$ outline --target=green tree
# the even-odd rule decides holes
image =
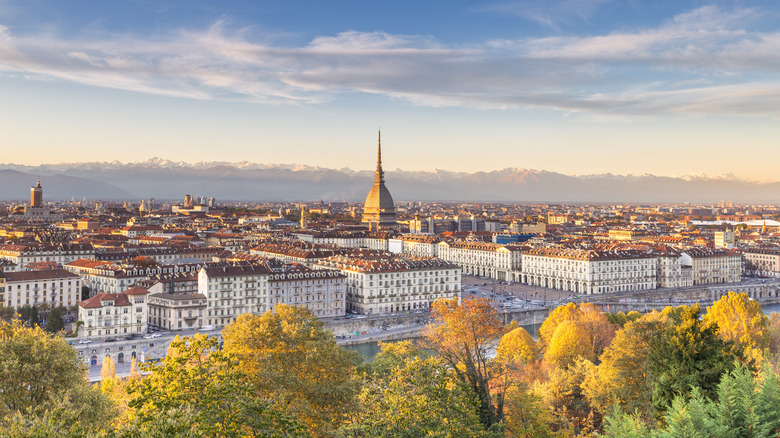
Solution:
[[[674,321],[664,332],[657,341],[653,342],[650,354],[650,371],[657,377],[653,393],[653,406],[656,413],[663,413],[677,395],[687,396],[693,387],[698,387],[705,398],[712,399],[716,396],[717,386],[723,373],[731,368],[733,359],[724,353],[730,347],[717,336],[717,326],[703,322],[700,317],[700,309],[698,305],[664,309],[664,313]]]
[[[311,435],[317,437],[331,436],[333,432],[355,406],[355,401],[359,388],[356,371],[360,359],[357,353],[345,350],[336,344],[333,334],[323,329],[323,324],[306,308],[280,305],[274,311],[259,315],[242,315],[223,330],[224,351],[237,359],[261,396],[274,399],[287,406],[307,428]]]
[[[46,331],[52,333],[56,333],[64,329],[64,324],[62,316],[62,308],[58,307],[53,307],[49,312],[46,321]]]
[[[214,437],[298,437],[305,436],[299,424],[282,409],[280,405],[258,395],[246,375],[240,370],[237,361],[218,349],[217,339],[197,334],[191,338],[180,339],[176,337],[171,343],[168,354],[159,365],[145,368],[151,375],[139,380],[129,388],[130,422],[118,432],[120,436],[163,436],[167,433],[176,433],[170,436]]]
[[[10,322],[15,318],[17,314],[13,307],[7,307],[0,304],[0,321],[9,322]]]
[[[90,297],[90,289],[88,286],[84,285],[82,285],[81,290],[81,295],[80,293],[81,299],[81,301],[86,300]]]
[[[18,313],[21,320],[25,322],[30,322],[30,317],[32,308],[33,307],[28,304],[26,304],[18,308]]]
[[[111,402],[85,380],[86,368],[73,348],[60,337],[50,335],[38,327],[25,327],[19,320],[10,323],[0,322],[0,400],[0,431],[16,430],[23,435],[25,430],[31,434],[46,430],[75,431],[97,430],[105,426],[111,416]],[[54,433],[49,436],[63,436],[67,433]]]
[[[689,393],[690,397],[686,402],[686,396],[679,395],[674,398],[663,416],[664,428],[654,431],[652,435],[655,438],[699,438],[722,437],[716,433],[715,425],[712,419],[712,410],[709,400],[701,394],[698,387],[693,387]]]
[[[639,413],[629,414],[625,413],[616,402],[612,407],[610,413],[604,418],[603,435],[606,438],[644,438],[650,436],[650,431]]]
[[[30,306],[29,319],[30,326],[37,326],[39,321],[38,310],[37,306]]]

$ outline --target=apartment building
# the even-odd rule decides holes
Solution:
[[[522,263],[521,248],[516,246],[504,245],[482,242],[455,241],[451,242],[438,242],[438,257],[443,260],[460,266],[465,274],[489,277],[501,281],[519,281]]]
[[[265,262],[235,262],[209,265],[200,270],[198,283],[199,293],[207,297],[207,311],[205,317],[208,325],[223,326],[235,320],[239,315],[247,313],[260,314],[273,309],[280,304],[299,306],[308,308],[318,317],[342,316],[345,310],[345,276],[336,271],[317,270],[298,264],[289,264]]]
[[[135,334],[142,334],[146,332],[148,315],[147,290],[139,287],[134,287],[119,293],[101,293],[78,303],[79,309],[79,320],[85,322],[79,331],[79,337],[83,338],[123,336]]]
[[[92,245],[86,244],[8,244],[4,245],[0,245],[0,259],[4,259],[16,264],[15,268],[18,272],[24,270],[27,265],[37,262],[54,262],[59,265],[64,265],[75,260],[82,258],[90,258],[94,257],[95,251]]]
[[[0,274],[5,280],[5,292],[3,293],[2,304],[7,307],[17,309],[25,305],[32,305],[46,304],[56,307],[66,307],[75,305],[79,301],[82,282],[79,276],[62,269],[32,271],[10,272]]]
[[[164,329],[175,331],[192,329],[196,329],[203,326],[206,319],[207,305],[207,296],[197,293],[179,293],[175,294],[165,293],[151,293],[148,297],[148,324]]]
[[[745,262],[748,273],[761,276],[780,277],[780,248],[751,248],[744,251]]]
[[[378,314],[414,310],[429,309],[432,303],[440,298],[460,298],[461,268],[454,264],[435,258],[421,258],[397,257],[386,254],[367,254],[361,257],[355,256],[336,256],[320,262],[320,266],[340,270],[346,277],[346,310],[367,314]]]
[[[722,248],[689,248],[683,251],[683,256],[682,263],[684,267],[689,266],[691,270],[692,280],[693,285],[698,285],[720,283],[732,283],[741,281],[742,271],[742,259],[741,255],[730,250]]]
[[[531,249],[522,255],[522,281],[528,284],[584,294],[591,294],[656,289],[657,261],[655,256],[646,252],[631,250],[611,250],[607,251],[574,249],[562,247],[545,247]]]

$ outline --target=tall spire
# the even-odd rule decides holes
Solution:
[[[375,183],[384,183],[384,173],[381,166],[381,128],[378,132],[378,150],[377,167],[375,173]]]

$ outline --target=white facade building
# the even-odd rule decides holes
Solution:
[[[64,265],[80,258],[94,258],[95,251],[92,245],[84,244],[33,245],[5,244],[7,245],[0,245],[0,259],[8,260],[16,264],[15,270],[20,271],[24,270],[28,264],[38,262],[54,262],[60,265]]]
[[[593,294],[656,289],[657,261],[655,256],[646,252],[627,250],[599,251],[574,249],[559,247],[533,248],[523,255],[523,266],[522,281],[528,284],[584,294]]]
[[[285,304],[309,308],[315,316],[321,317],[342,316],[345,311],[345,277],[337,271],[327,270],[314,270],[301,265],[291,265],[264,263],[226,263],[204,267],[199,273],[198,292],[207,297],[206,325],[223,326],[235,320],[239,315],[247,313],[260,314],[273,309],[280,304]]]
[[[81,280],[77,275],[61,269],[49,270],[30,271],[16,272],[9,272],[1,274],[5,279],[5,290],[3,294],[2,305],[16,309],[26,305],[32,306],[42,304],[47,304],[54,307],[67,307],[75,305],[80,300]]]
[[[690,248],[683,251],[683,266],[690,266],[693,279],[693,285],[697,285],[719,283],[733,283],[741,281],[742,271],[742,259],[741,255],[729,250],[721,248]]]
[[[79,320],[85,322],[79,331],[79,338],[95,338],[133,335],[138,335],[146,333],[148,315],[147,290],[135,286],[123,292],[114,294],[108,293],[101,293],[86,300],[79,302]]]
[[[464,274],[484,276],[503,281],[520,281],[522,261],[521,248],[514,246],[480,242],[471,242],[460,241],[456,242],[438,242],[438,258],[453,263],[461,267]]]
[[[356,257],[338,256],[322,261],[319,266],[338,269],[346,276],[346,300],[347,310],[368,314],[378,314],[402,311],[429,309],[432,303],[439,298],[460,298],[461,270],[457,265],[433,258],[416,258],[394,257],[383,255],[375,257]]]

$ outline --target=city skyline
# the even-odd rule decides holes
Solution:
[[[141,162],[151,157],[187,162],[211,161],[303,164],[328,168],[370,169],[374,160],[376,128],[383,130],[386,169],[478,172],[514,167],[582,175],[606,173],[674,176],[731,174],[750,181],[778,181],[775,170],[779,85],[774,55],[780,49],[779,8],[759,2],[689,1],[666,3],[566,0],[562,1],[387,3],[341,2],[333,6],[310,2],[221,2],[218,7],[204,1],[162,3],[138,1],[109,4],[100,2],[0,1],[0,85],[6,97],[0,103],[5,138],[2,162],[27,165],[103,161]]]

